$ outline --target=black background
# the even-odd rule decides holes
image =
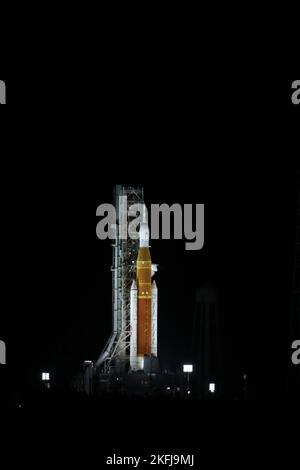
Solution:
[[[148,11],[95,11],[73,7],[70,11],[54,10],[23,14],[19,9],[2,10],[9,35],[1,28],[1,40],[6,37],[0,78],[6,80],[8,101],[2,126],[3,158],[2,212],[4,216],[3,273],[5,285],[1,318],[1,338],[7,342],[7,357],[15,403],[37,384],[42,370],[51,369],[57,388],[63,388],[84,359],[96,359],[110,331],[111,311],[111,243],[96,239],[96,209],[99,204],[112,201],[113,186],[118,183],[144,185],[146,203],[205,203],[205,246],[197,253],[185,251],[183,242],[152,242],[152,259],[159,264],[158,280],[160,299],[160,353],[163,364],[171,368],[190,359],[195,288],[207,281],[215,283],[221,291],[224,303],[223,325],[226,398],[236,397],[238,377],[248,372],[250,397],[257,400],[287,399],[287,374],[290,358],[290,311],[296,194],[298,111],[290,102],[291,84],[296,78],[293,32],[297,31],[296,18],[288,13],[224,8],[206,8],[188,11],[161,11],[155,15]],[[289,25],[289,35],[283,33]]]

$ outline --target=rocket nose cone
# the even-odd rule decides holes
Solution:
[[[147,224],[147,223],[142,222],[140,226],[139,236],[140,240],[140,246],[143,247],[148,247],[149,245],[149,239],[150,237],[149,228]]]
[[[143,205],[143,216],[142,221],[140,225],[139,237],[140,239],[140,247],[148,247],[149,245],[150,234],[149,230],[148,221],[147,210],[145,205]]]
[[[137,289],[136,281],[134,279],[131,286],[131,290],[136,289]]]
[[[157,290],[157,285],[155,281],[155,279],[152,283],[152,290]]]
[[[143,210],[142,219],[142,223],[143,223],[147,224],[148,222],[148,218],[147,209],[145,204],[143,204]]]

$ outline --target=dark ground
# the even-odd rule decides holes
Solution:
[[[33,465],[44,460],[46,465],[94,465],[96,460],[97,468],[104,468],[104,458],[115,453],[123,456],[177,453],[194,453],[197,464],[196,468],[208,465],[215,469],[221,464],[234,466],[262,464],[272,465],[283,460],[286,465],[296,454],[298,447],[297,423],[299,423],[299,408],[292,402],[257,401],[245,402],[179,400],[123,399],[98,397],[89,399],[81,395],[45,396],[31,396],[28,402],[24,402],[21,409],[17,409],[11,412],[8,417],[1,420],[2,438],[3,448],[9,451],[12,458],[24,463],[28,460]]]

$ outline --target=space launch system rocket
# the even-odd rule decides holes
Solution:
[[[143,217],[140,225],[139,238],[139,247],[136,265],[136,279],[132,282],[130,294],[130,367],[131,371],[144,370],[144,359],[147,357],[157,357],[157,307],[158,291],[155,281],[152,281],[152,277],[157,270],[157,266],[152,264],[151,260],[149,242],[149,230],[145,207],[144,206]]]

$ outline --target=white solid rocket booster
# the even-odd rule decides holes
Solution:
[[[131,336],[130,337],[130,368],[134,370],[137,369],[137,286],[135,280],[132,283],[130,293],[130,328],[131,326],[130,332]]]
[[[158,291],[157,286],[155,280],[152,283],[152,313],[151,340],[151,354],[157,357],[157,318],[158,296]]]

